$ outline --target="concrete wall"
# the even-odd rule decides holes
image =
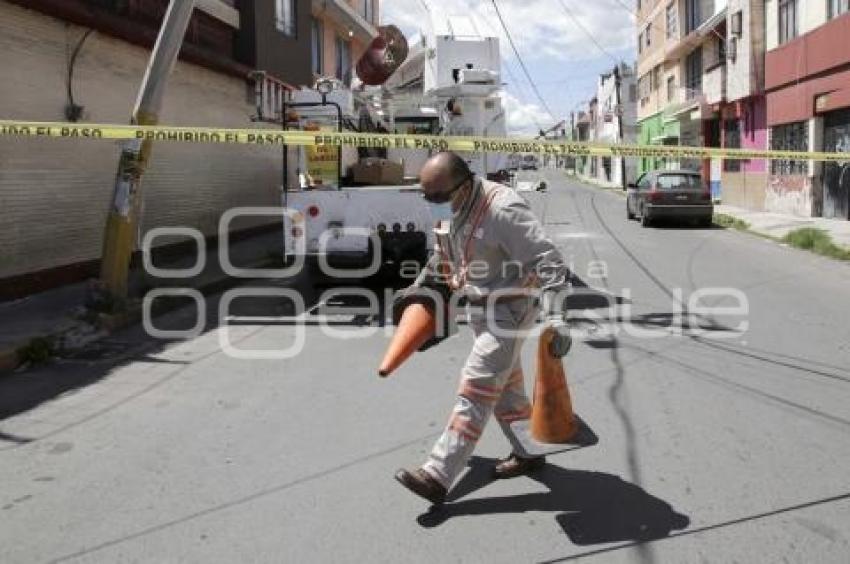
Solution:
[[[765,150],[768,146],[767,113],[766,102],[763,97],[747,100],[745,107],[741,130],[741,148],[749,150]],[[755,159],[742,162],[742,172],[761,174],[767,172],[768,166],[768,161],[763,159]]]
[[[1,278],[99,258],[104,226],[118,162],[119,147],[115,142],[1,138],[0,143],[0,268]],[[268,148],[156,143],[148,174],[144,177],[145,205],[143,232],[155,226],[189,226],[214,235],[222,212],[235,206],[277,205],[281,173],[281,148]],[[23,8],[0,2],[0,67],[15,80],[0,80],[0,115],[7,119],[62,121],[66,97],[67,57],[85,30]],[[96,33],[83,46],[75,68],[73,89],[76,103],[85,105],[84,121],[96,123],[127,123],[149,54],[145,50]],[[245,81],[180,62],[169,82],[161,122],[170,125],[246,127],[253,109]]]
[[[779,176],[769,175],[767,184],[764,209],[771,212],[779,213],[803,217],[811,217],[813,200],[813,181],[811,177],[799,175],[787,176]]]

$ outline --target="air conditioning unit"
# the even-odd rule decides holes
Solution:
[[[737,36],[741,36],[743,31],[742,26],[742,11],[739,10],[731,16],[730,29],[731,27],[731,33]]]

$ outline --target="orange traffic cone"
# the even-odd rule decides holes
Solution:
[[[534,389],[531,422],[531,434],[535,440],[545,443],[567,443],[579,432],[579,425],[573,411],[562,359],[553,357],[549,350],[556,333],[553,328],[547,327],[540,336],[537,357],[536,378]]]
[[[406,361],[410,356],[436,335],[436,316],[434,311],[421,303],[411,303],[404,311],[394,336],[377,373],[382,377],[387,377]]]

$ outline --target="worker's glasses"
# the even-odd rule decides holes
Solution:
[[[449,190],[432,194],[423,193],[422,195],[426,202],[433,204],[444,204],[449,202],[457,191],[468,181],[472,180],[472,176],[468,176],[461,181]]]

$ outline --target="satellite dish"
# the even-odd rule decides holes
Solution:
[[[371,86],[382,85],[401,65],[407,58],[409,50],[407,41],[400,29],[393,25],[378,27],[379,35],[373,39],[356,65],[357,76],[365,84]]]

